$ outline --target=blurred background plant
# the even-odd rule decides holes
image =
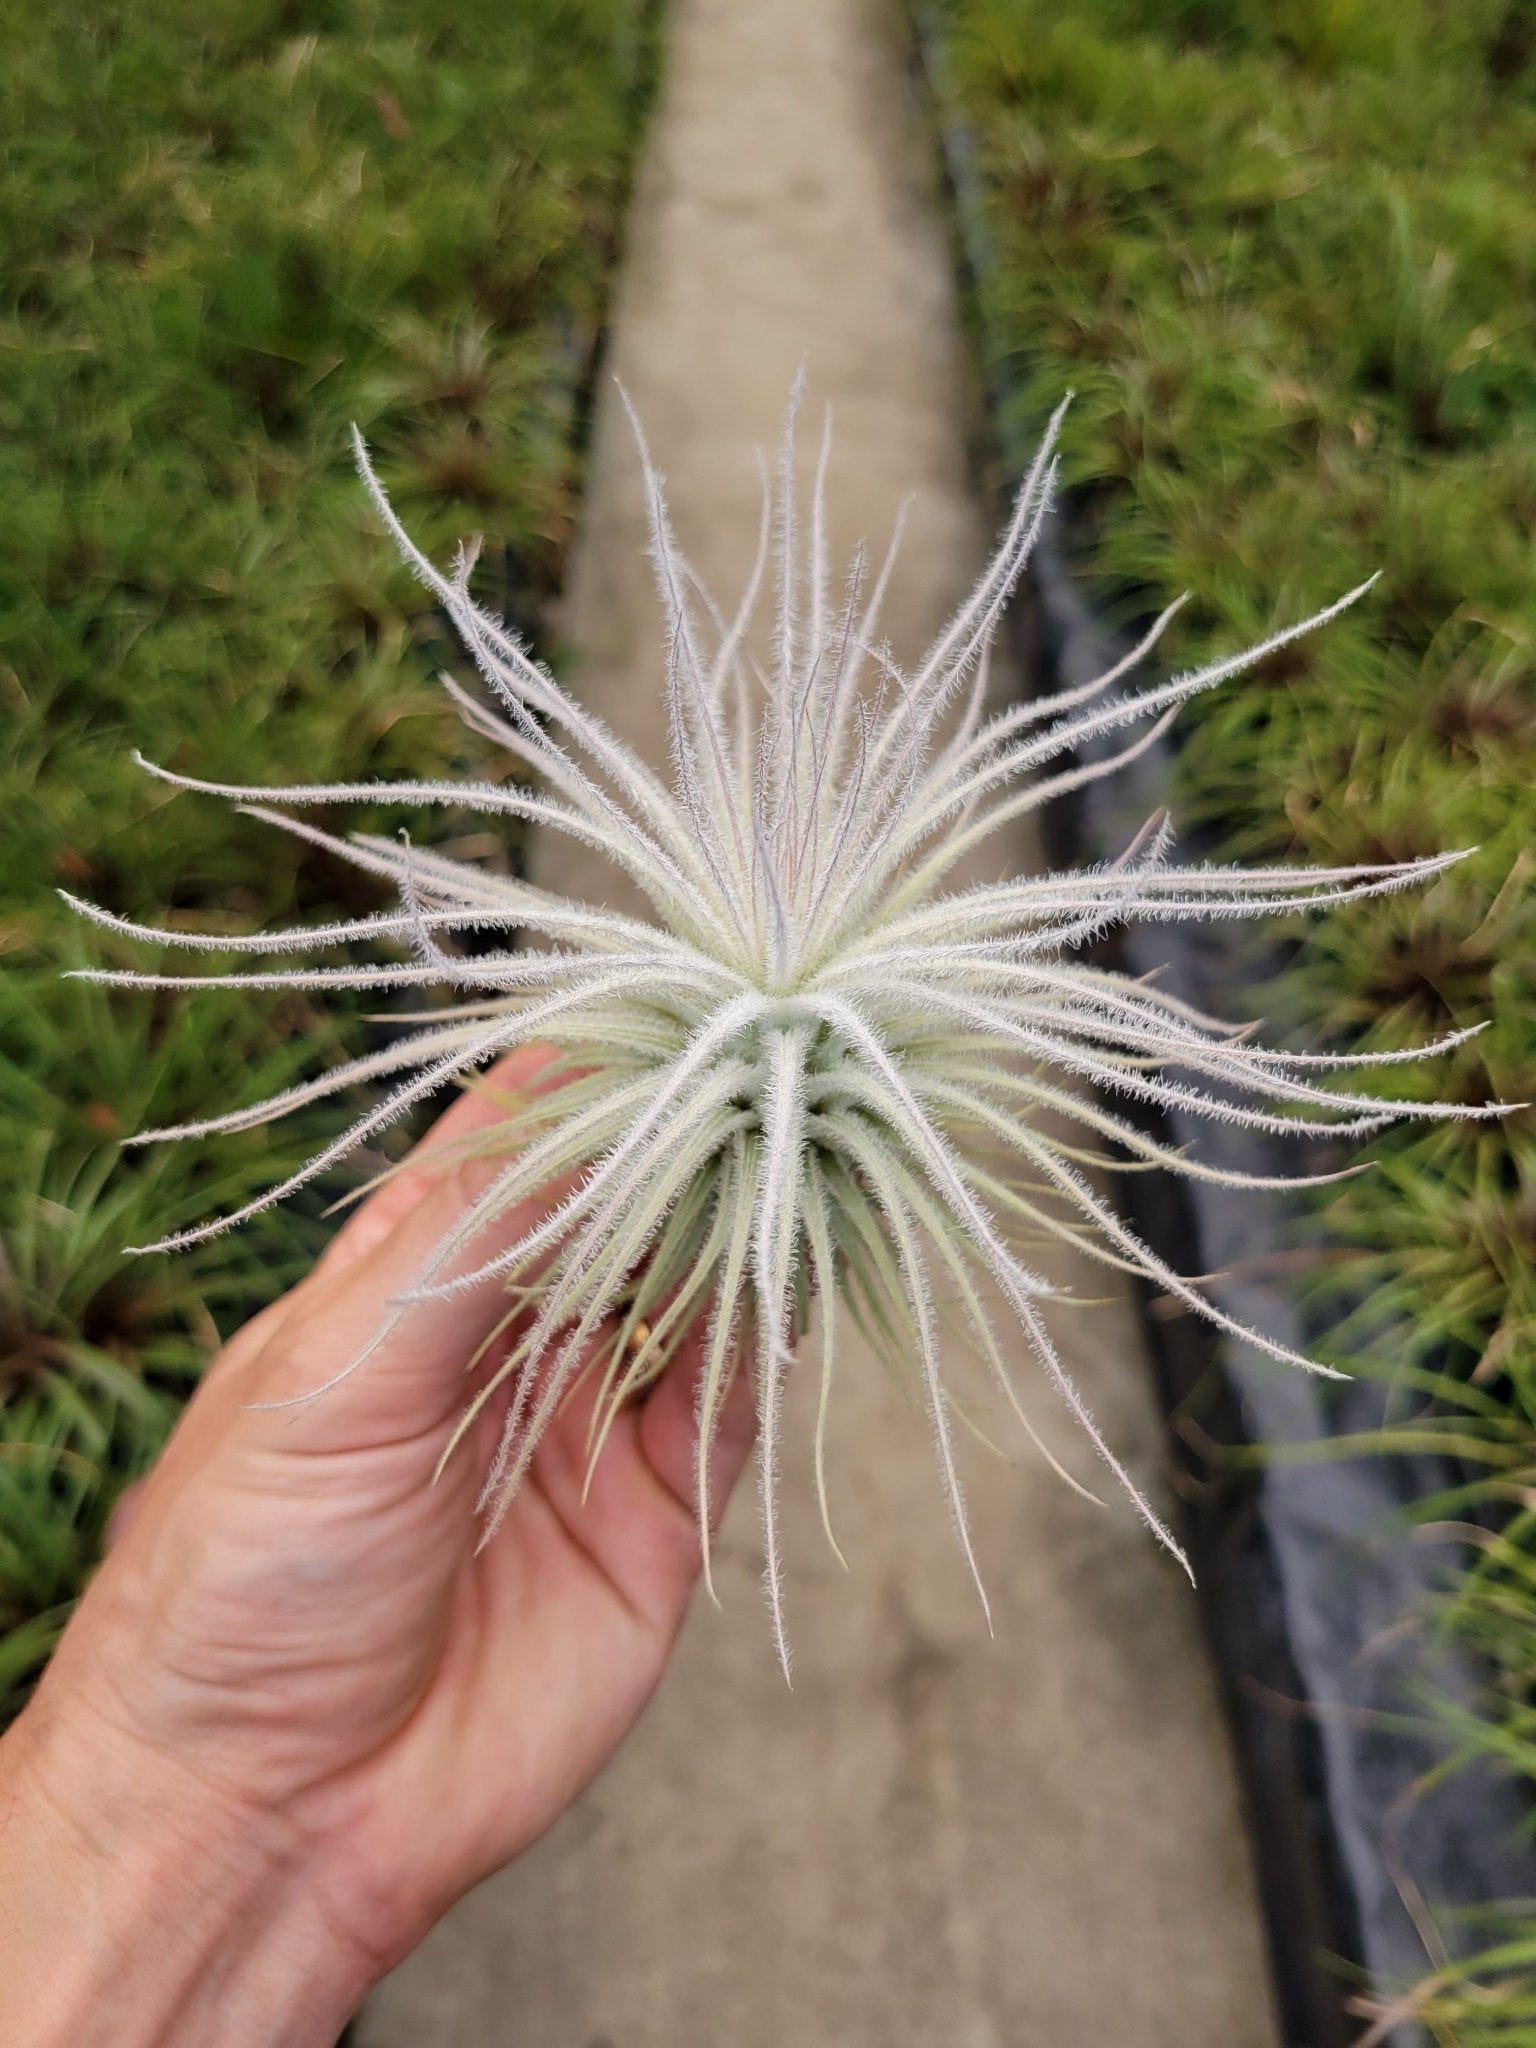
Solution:
[[[0,1602],[0,1720],[20,1704],[91,1564],[116,1492],[152,1455],[214,1342],[301,1271],[319,1236],[314,1210],[278,1214],[203,1257],[123,1262],[119,1250],[255,1188],[308,1153],[317,1125],[118,1159],[118,1135],[272,1088],[357,1039],[358,1021],[287,1002],[212,997],[192,1005],[62,981],[61,969],[105,950],[81,934],[53,892],[59,883],[131,916],[236,928],[373,907],[354,871],[211,800],[171,796],[132,766],[131,749],[195,773],[242,780],[502,771],[444,709],[432,677],[450,638],[371,516],[346,451],[348,422],[360,423],[417,534],[438,549],[467,531],[489,535],[483,593],[533,631],[562,572],[580,459],[583,407],[653,63],[653,10],[642,0],[166,0],[0,0],[0,688],[5,904],[0,923]]]
[[[56,882],[126,915],[241,927],[372,907],[350,869],[203,798],[170,795],[131,767],[132,746],[187,772],[244,780],[498,770],[443,710],[430,681],[447,635],[367,514],[344,450],[356,418],[414,532],[436,551],[465,530],[489,533],[483,594],[532,630],[560,580],[579,471],[584,383],[600,327],[656,45],[649,0],[50,0],[0,0],[0,825],[7,882],[0,951],[0,1719],[23,1699],[93,1558],[115,1493],[149,1459],[216,1338],[300,1271],[320,1232],[302,1204],[200,1254],[124,1264],[117,1251],[240,1198],[314,1149],[308,1122],[119,1160],[118,1135],[282,1085],[307,1057],[339,1056],[361,1033],[346,1011],[207,994],[193,1004],[62,981],[62,967],[116,954],[63,913]],[[1399,859],[1461,843],[1481,850],[1422,895],[1341,909],[1318,927],[1266,1004],[1388,1046],[1489,1015],[1496,1020],[1441,1076],[1464,1099],[1536,1099],[1536,959],[1529,885],[1536,704],[1536,13],[1522,0],[922,0],[940,28],[949,87],[973,134],[992,250],[975,313],[1025,446],[1066,384],[1077,387],[1066,464],[1101,606],[1124,617],[1189,587],[1168,651],[1175,663],[1262,633],[1380,566],[1384,578],[1354,614],[1186,714],[1180,807],[1244,858]],[[1482,1653],[1483,1711],[1448,1725],[1447,1761],[1482,1752],[1536,1783],[1536,1117],[1425,1129],[1380,1140],[1381,1167],[1328,1204],[1333,1299],[1369,1301],[1331,1335],[1341,1357],[1390,1327],[1402,1446],[1432,1442],[1460,1462],[1466,1484],[1429,1511],[1468,1522],[1469,1564],[1444,1618]],[[1536,1908],[1497,1924],[1500,1947],[1419,1987],[1423,2019],[1455,2048],[1536,2043]]]
[[[938,0],[924,9],[942,57],[943,89],[971,137],[987,250],[972,312],[1019,446],[1069,384],[1079,393],[1064,438],[1077,537],[1102,610],[1128,620],[1186,588],[1195,593],[1169,634],[1172,665],[1264,630],[1380,567],[1377,589],[1329,632],[1289,648],[1255,680],[1192,705],[1182,730],[1180,812],[1247,858],[1396,859],[1455,845],[1480,850],[1425,892],[1337,910],[1311,926],[1285,981],[1259,1004],[1386,1047],[1482,1018],[1495,1023],[1437,1076],[1461,1100],[1536,1099],[1536,947],[1530,886],[1536,715],[1536,15],[1523,0],[1296,0]],[[1442,1618],[1483,1652],[1484,1710],[1448,1731],[1454,1757],[1482,1753],[1536,1783],[1536,1114],[1526,1108],[1501,1123],[1396,1133],[1374,1147],[1382,1167],[1332,1195],[1325,1228],[1352,1256],[1329,1260],[1317,1286],[1336,1317],[1330,1349],[1358,1371],[1369,1337],[1394,1333],[1366,1362],[1392,1378],[1401,1428],[1377,1447],[1435,1445],[1459,1463],[1467,1484],[1426,1511],[1468,1521],[1468,1567]],[[1536,1906],[1502,1949],[1423,1986],[1423,2018],[1458,2048],[1536,2041]]]

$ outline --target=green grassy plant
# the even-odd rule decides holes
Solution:
[[[582,368],[598,331],[651,60],[650,12],[637,0],[404,5],[404,0],[178,0],[40,7],[0,0],[0,723],[0,815],[9,888],[0,918],[0,1135],[8,1162],[0,1302],[0,1714],[18,1702],[92,1558],[114,1491],[151,1454],[215,1335],[281,1287],[317,1239],[312,1215],[266,1224],[232,1257],[124,1272],[114,1251],[170,1212],[251,1187],[305,1155],[303,1134],[228,1140],[193,1173],[160,1165],[106,1177],[128,1121],[193,1113],[213,1077],[282,1086],[305,1039],[339,1059],[356,1024],[285,999],[178,1015],[146,995],[89,996],[60,980],[80,944],[49,883],[83,887],[124,915],[217,916],[233,933],[278,914],[345,915],[375,901],[365,879],[314,849],[167,799],[130,761],[131,746],[206,773],[378,773],[477,766],[484,749],[425,714],[445,629],[385,538],[358,522],[345,433],[360,420],[425,532],[474,528],[496,537],[487,565],[500,600],[533,612],[558,581],[573,514]]]
[[[1446,844],[1479,849],[1420,896],[1336,908],[1269,999],[1373,1047],[1489,1017],[1492,1028],[1453,1057],[1451,1092],[1464,1101],[1536,1098],[1536,945],[1528,888],[1536,739],[1536,229],[1536,34],[1529,8],[1504,0],[1327,0],[1284,8],[1249,0],[935,0],[946,85],[977,139],[976,169],[991,252],[976,307],[983,346],[1012,393],[1009,431],[1021,437],[1071,382],[1080,394],[1063,451],[1102,605],[1131,615],[1180,588],[1195,593],[1169,634],[1176,659],[1195,658],[1219,636],[1262,631],[1278,603],[1364,561],[1383,569],[1379,585],[1340,626],[1193,708],[1181,752],[1182,809],[1215,825],[1233,853],[1330,861],[1407,857]],[[1376,1144],[1382,1169],[1327,1198],[1328,1228],[1355,1255],[1328,1275],[1372,1297],[1368,1317],[1335,1330],[1328,1355],[1395,1376],[1414,1436],[1462,1460],[1472,1482],[1457,1511],[1519,1512],[1473,1570],[1451,1614],[1490,1655],[1486,1717],[1456,1738],[1531,1778],[1536,1585],[1528,1507],[1536,1441],[1536,1124],[1529,1109],[1500,1123],[1395,1131]],[[1535,2041],[1527,1948],[1488,1966],[1508,1999],[1437,1979],[1430,2016],[1446,2042]],[[1390,1356],[1368,1340],[1392,1329]]]

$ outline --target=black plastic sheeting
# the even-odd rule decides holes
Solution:
[[[1382,1421],[1388,1391],[1379,1379],[1329,1382],[1276,1362],[1144,1288],[1141,1317],[1169,1428],[1169,1456],[1244,1788],[1284,2048],[1345,2048],[1362,2034],[1361,1992],[1390,2000],[1451,1953],[1471,1951],[1492,1936],[1455,1928],[1455,1908],[1530,1895],[1536,1875],[1518,1834],[1528,1808],[1517,1786],[1474,1766],[1421,1790],[1447,1744],[1429,1697],[1471,1700],[1478,1676],[1432,1623],[1435,1595],[1449,1584],[1456,1552],[1410,1529],[1406,1509],[1466,1475],[1440,1458],[1319,1455],[1318,1446]],[[1119,1180],[1119,1206],[1163,1259],[1189,1274],[1211,1274],[1210,1298],[1249,1327],[1303,1352],[1310,1338],[1294,1276],[1319,1247],[1317,1227],[1291,1195],[1136,1173]],[[1099,619],[1067,566],[1071,505],[1044,531],[1010,622],[1031,689],[1045,693],[1101,674],[1129,644]],[[1109,957],[1131,974],[1149,973],[1200,1008],[1225,1016],[1277,966],[1254,927],[1228,922],[1133,927],[1113,940]],[[1052,865],[1112,858],[1172,795],[1174,755],[1166,743],[1108,779],[1059,799],[1043,820]],[[1261,1174],[1311,1172],[1349,1163],[1344,1150],[1150,1110],[1147,1127],[1212,1164]],[[993,262],[974,175],[972,138],[948,111],[933,16],[914,9],[923,85],[937,113],[963,262],[975,284]],[[1006,391],[989,391],[994,463],[1017,477],[1030,451],[1002,445]],[[1405,2021],[1389,2036],[1394,2048],[1417,2048],[1423,2030]],[[1185,843],[1184,857],[1201,859],[1209,849]]]
[[[1430,1692],[1469,1700],[1476,1677],[1429,1619],[1456,1553],[1410,1530],[1405,1509],[1466,1475],[1435,1457],[1318,1457],[1308,1449],[1382,1422],[1389,1391],[1379,1378],[1329,1382],[1279,1363],[1144,1289],[1143,1321],[1170,1429],[1170,1449],[1203,1604],[1243,1775],[1287,2048],[1341,2048],[1362,2030],[1344,2007],[1357,1975],[1327,1961],[1363,1964],[1381,1993],[1397,1992],[1442,1959],[1448,1909],[1530,1893],[1533,1870],[1515,1835],[1526,1810],[1515,1785],[1472,1767],[1421,1794],[1418,1780],[1444,1755],[1446,1735],[1428,1706]],[[1213,1274],[1208,1296],[1245,1325],[1300,1351],[1316,1336],[1301,1311],[1293,1275],[1320,1247],[1316,1225],[1291,1195],[1137,1173],[1119,1181],[1120,1206],[1164,1258],[1188,1274]],[[1253,927],[1223,923],[1132,926],[1113,941],[1114,963],[1223,1016],[1273,968]],[[1035,689],[1086,681],[1125,649],[1093,619],[1049,537],[1035,555],[1031,587],[1014,620]],[[1163,749],[1076,793],[1047,822],[1052,864],[1112,858],[1170,794],[1172,759]],[[1326,1170],[1349,1162],[1349,1151],[1170,1112],[1149,1127],[1213,1165],[1266,1174]],[[1234,1455],[1252,1446],[1270,1453],[1261,1463]],[[1399,2027],[1396,2043],[1419,2039],[1416,2028]]]

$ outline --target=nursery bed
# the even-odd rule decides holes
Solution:
[[[1461,1545],[1414,1540],[1408,1521],[1419,1504],[1463,1486],[1466,1470],[1444,1451],[1343,1458],[1331,1447],[1385,1430],[1391,1389],[1369,1374],[1342,1388],[1288,1371],[1143,1287],[1139,1306],[1169,1428],[1169,1456],[1244,1782],[1285,2041],[1297,2048],[1350,2048],[1375,2002],[1425,1974],[1429,1940],[1465,1955],[1452,1924],[1458,1913],[1519,1894],[1529,1881],[1529,1856],[1519,1840],[1529,1805],[1521,1790],[1479,1762],[1432,1783],[1447,1744],[1427,1712],[1431,1698],[1464,1715],[1474,1708],[1482,1676],[1463,1645],[1423,1626]],[[1330,1255],[1326,1224],[1294,1197],[1130,1175],[1118,1184],[1121,1209],[1162,1256],[1182,1272],[1216,1275],[1210,1298],[1245,1325],[1293,1348],[1321,1352],[1333,1326],[1295,1280]],[[1282,956],[1239,926],[1129,928],[1104,947],[1105,957],[1215,1013],[1284,972]],[[1092,616],[1049,534],[1014,624],[1037,688],[1087,680],[1127,649]],[[1045,820],[1050,857],[1061,864],[1110,860],[1177,789],[1178,758],[1164,747],[1116,779],[1059,801]],[[1346,1162],[1344,1148],[1281,1141],[1183,1116],[1137,1118],[1166,1143],[1189,1146],[1211,1164],[1264,1175],[1328,1170]],[[1216,853],[1214,837],[1201,833],[1186,851]]]
[[[1150,808],[1169,800],[1205,854],[1378,860],[1481,841],[1479,854],[1422,900],[1362,906],[1239,948],[1221,931],[1172,940],[1167,972],[1226,1012],[1245,999],[1277,1021],[1397,1045],[1493,1013],[1495,1029],[1424,1080],[1464,1099],[1529,1099],[1533,992],[1521,845],[1531,786],[1531,411],[1536,345],[1520,315],[1536,265],[1528,216],[1515,223],[1521,166],[1536,162],[1532,54],[1516,9],[1309,12],[1124,5],[944,4],[917,10],[929,85],[940,111],[1002,470],[1016,472],[1036,423],[1069,383],[1082,394],[1068,429],[1069,495],[1022,616],[1038,686],[1086,673],[1125,630],[1187,585],[1195,594],[1170,660],[1241,640],[1385,564],[1370,610],[1188,711],[1180,751],[1149,760],[1139,784],[1054,817],[1058,853],[1111,854]],[[1226,1269],[1227,1306],[1365,1377],[1335,1402],[1146,1305],[1219,1663],[1249,1788],[1288,2040],[1325,2044],[1355,2039],[1361,2014],[1438,1963],[1530,1922],[1487,1906],[1531,1891],[1529,1857],[1515,1843],[1529,1793],[1478,1769],[1422,1794],[1421,1776],[1454,1749],[1536,1776],[1527,1728],[1531,1515],[1508,1505],[1532,1470],[1531,1119],[1523,1112],[1476,1135],[1438,1132],[1377,1147],[1385,1168],[1311,1210],[1183,1201],[1143,1178],[1123,1191],[1140,1224],[1188,1270]],[[1469,1998],[1457,1964],[1423,1987],[1423,2016],[1445,2042],[1521,2039],[1520,1950]],[[1480,1551],[1410,1538],[1407,1511],[1425,1506],[1480,1528]],[[1343,1460],[1323,1448],[1359,1431],[1401,1454]],[[1460,1647],[1429,1621],[1448,1582]],[[1486,1909],[1453,1927],[1445,1907]]]
[[[0,314],[7,369],[0,409],[0,700],[7,730],[0,775],[9,894],[0,925],[0,1132],[7,1160],[0,1304],[0,1717],[20,1703],[92,1561],[115,1492],[152,1454],[216,1337],[284,1285],[319,1241],[314,1209],[267,1216],[207,1253],[124,1265],[120,1248],[249,1197],[311,1150],[305,1120],[209,1146],[118,1158],[119,1134],[256,1098],[357,1041],[361,1020],[232,993],[181,1000],[62,981],[68,964],[157,964],[75,923],[53,893],[59,883],[132,918],[239,929],[373,908],[350,870],[209,798],[171,794],[132,766],[132,748],[189,774],[263,783],[488,769],[433,684],[450,639],[377,526],[349,464],[347,429],[359,423],[414,530],[439,551],[465,532],[489,534],[480,588],[535,637],[561,578],[581,465],[587,396],[657,42],[648,0],[408,6],[397,0],[150,0],[136,7],[4,3]]]

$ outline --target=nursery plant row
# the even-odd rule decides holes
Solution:
[[[1284,1038],[1293,1017],[1320,1019],[1334,1042],[1393,1049],[1487,1019],[1486,1031],[1402,1086],[1527,1105],[1536,1093],[1536,986],[1527,847],[1536,755],[1536,254],[1536,30],[1527,9],[1503,3],[1275,8],[1184,0],[941,0],[919,11],[963,197],[974,323],[1008,467],[1068,387],[1063,540],[1097,626],[1133,628],[1182,590],[1192,594],[1163,643],[1174,670],[1304,613],[1378,569],[1381,580],[1351,614],[1186,712],[1167,791],[1202,851],[1257,860],[1392,861],[1456,846],[1473,850],[1430,889],[1273,926],[1249,1003]],[[1383,1382],[1365,1436],[1339,1411],[1327,1456],[1400,1460],[1422,1521],[1466,1526],[1421,1632],[1459,1635],[1473,1679],[1426,1752],[1437,1771],[1464,1761],[1536,1781],[1530,1646],[1536,1629],[1536,1261],[1536,1115],[1525,1107],[1496,1122],[1403,1129],[1374,1143],[1375,1171],[1318,1194],[1310,1221],[1260,1246],[1319,1357]],[[1405,2007],[1456,2048],[1536,2040],[1536,1920],[1488,1898],[1452,1962],[1422,1978]],[[1438,1707],[1423,1695],[1400,1699],[1400,1715],[1424,1722]]]
[[[0,1129],[8,1159],[0,1290],[0,1714],[19,1703],[59,1630],[122,1483],[149,1460],[214,1342],[303,1266],[321,1226],[302,1203],[178,1261],[123,1262],[119,1249],[241,1199],[314,1149],[305,1117],[205,1146],[120,1154],[121,1136],[275,1089],[361,1037],[356,1013],[212,993],[192,1004],[60,978],[113,944],[81,936],[55,889],[75,890],[126,916],[232,927],[368,911],[377,900],[325,850],[146,779],[132,750],[191,775],[246,781],[505,772],[443,715],[432,673],[447,649],[436,613],[366,513],[345,446],[357,421],[414,533],[439,554],[466,530],[495,535],[487,592],[531,631],[560,576],[580,467],[583,402],[653,58],[652,10],[632,0],[406,6],[398,0],[170,0],[28,9],[4,0],[0,455],[0,807],[15,908],[0,927]],[[1356,612],[1186,712],[1177,809],[1222,854],[1335,863],[1477,849],[1426,892],[1275,929],[1259,1009],[1380,1048],[1492,1019],[1432,1080],[1464,1101],[1536,1099],[1526,821],[1536,760],[1536,217],[1536,29],[1518,0],[1260,5],[1258,0],[940,0],[929,11],[980,204],[974,311],[1010,450],[1023,451],[1067,385],[1068,531],[1100,619],[1129,626],[1184,588],[1193,594],[1164,643],[1175,666],[1256,637],[1381,570]],[[1536,1613],[1535,1121],[1529,1112],[1377,1139],[1375,1172],[1329,1191],[1286,1267],[1325,1358],[1380,1375],[1390,1394],[1373,1453],[1432,1453],[1446,1482],[1421,1507],[1472,1532],[1440,1612],[1475,1653],[1482,1689],[1440,1746],[1536,1779],[1529,1650]],[[1492,1955],[1426,1980],[1418,2011],[1455,2048],[1536,2041],[1536,1921],[1514,1912],[1486,1927]]]
[[[213,1345],[298,1272],[320,1236],[315,1212],[282,1210],[201,1255],[124,1262],[120,1250],[256,1190],[312,1150],[306,1119],[197,1148],[120,1153],[122,1136],[265,1093],[361,1041],[360,1019],[238,993],[188,1002],[63,980],[69,965],[114,956],[99,930],[83,939],[59,887],[134,918],[240,929],[372,910],[368,881],[317,847],[147,778],[132,753],[207,779],[257,782],[506,771],[443,710],[434,674],[448,647],[432,606],[378,527],[351,466],[347,434],[356,421],[417,533],[440,551],[465,532],[493,535],[480,587],[529,630],[561,574],[580,462],[585,395],[653,61],[653,10],[638,0],[458,0],[450,7],[389,0],[167,0],[38,8],[4,0],[0,455],[0,801],[10,905],[0,931],[0,1144],[6,1160],[0,1300],[0,1718],[19,1704],[67,1614],[120,1486],[149,1460]]]

